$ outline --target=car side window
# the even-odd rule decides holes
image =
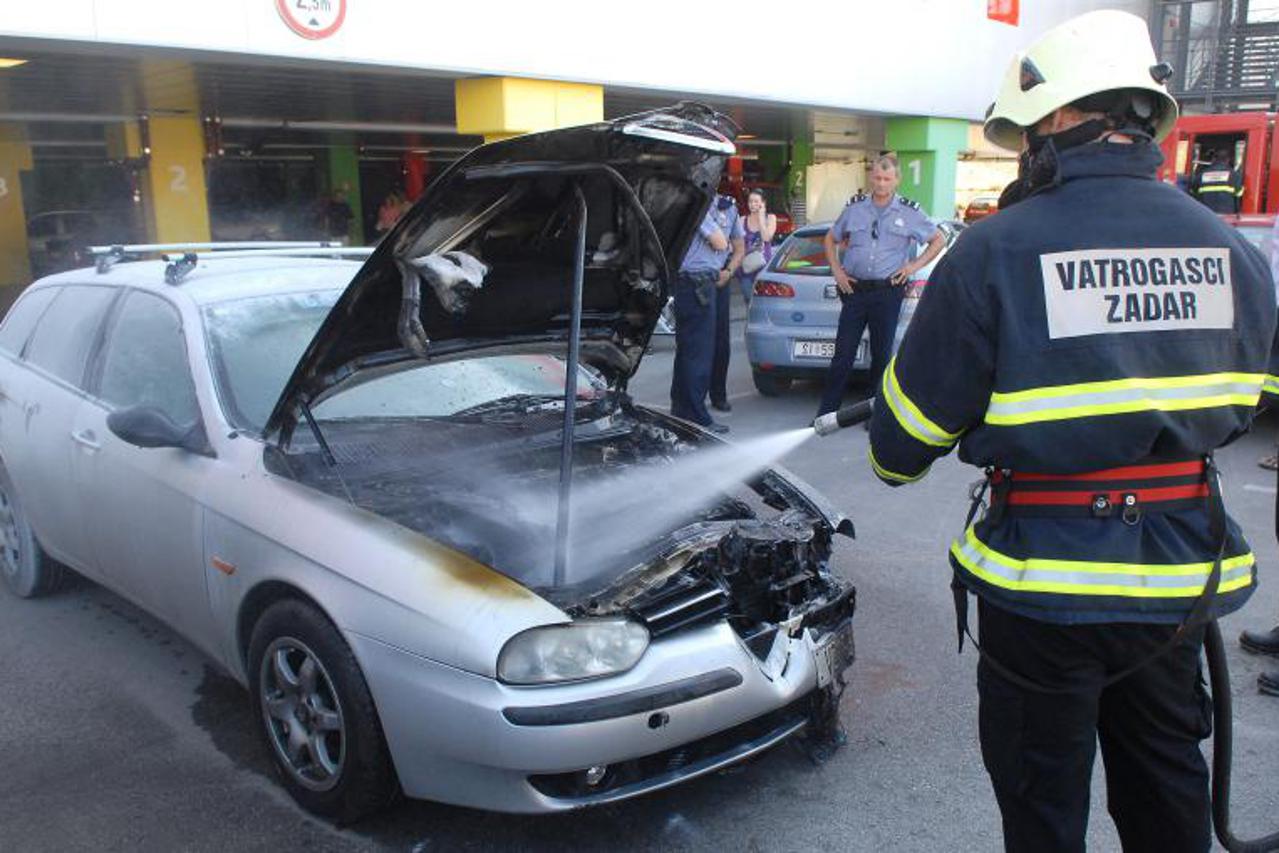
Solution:
[[[15,356],[19,356],[37,322],[58,292],[57,287],[44,287],[30,291],[21,296],[9,311],[0,327],[0,350]]]
[[[138,406],[158,408],[178,425],[188,425],[199,421],[199,409],[188,361],[180,316],[176,309],[165,300],[142,292],[130,293],[110,330],[104,351],[98,397],[116,410]]]
[[[96,340],[101,323],[111,302],[118,292],[116,288],[70,285],[62,288],[39,320],[27,349],[26,360],[77,387],[82,387],[88,355]]]

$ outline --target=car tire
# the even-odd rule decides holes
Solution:
[[[353,653],[333,625],[317,608],[300,600],[286,599],[267,607],[253,629],[249,649],[249,679],[254,711],[283,786],[305,810],[345,826],[389,806],[398,792],[398,784],[373,699]]]
[[[65,569],[53,560],[41,548],[26,518],[11,480],[4,468],[0,465],[0,576],[9,590],[20,598],[35,598],[53,593],[63,584]]]
[[[755,387],[761,395],[771,397],[780,395],[789,389],[792,384],[792,379],[758,371],[751,371]]]

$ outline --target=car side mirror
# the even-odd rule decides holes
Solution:
[[[201,455],[212,457],[216,456],[209,442],[203,426],[198,420],[190,425],[178,425],[160,409],[147,406],[138,406],[113,412],[107,416],[107,425],[111,432],[127,444],[143,448],[177,448]]]

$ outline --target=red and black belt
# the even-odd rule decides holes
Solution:
[[[1145,462],[1127,466],[1074,474],[1027,473],[997,469],[988,472],[992,513],[1014,516],[1116,517],[1133,524],[1144,512],[1165,512],[1204,507],[1210,494],[1206,462],[1202,457],[1188,460]]]

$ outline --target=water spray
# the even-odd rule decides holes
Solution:
[[[847,405],[834,412],[827,413],[816,418],[811,426],[818,436],[825,436],[845,428],[850,427],[868,420],[873,412],[874,399],[872,398]]]

